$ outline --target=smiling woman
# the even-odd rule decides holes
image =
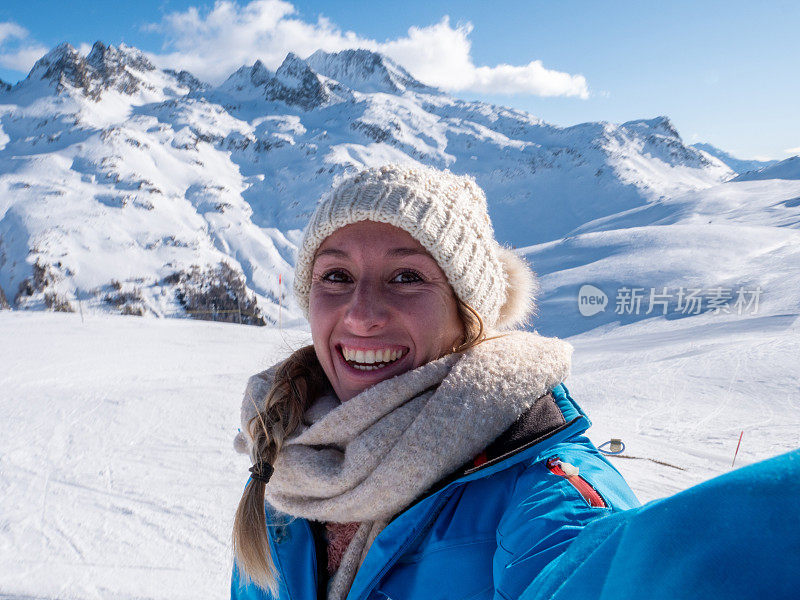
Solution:
[[[250,455],[254,465],[235,519],[232,598],[517,598],[550,561],[559,556],[582,528],[595,519],[638,504],[626,483],[583,434],[589,423],[562,383],[569,372],[571,346],[560,340],[515,330],[531,313],[535,286],[532,272],[517,255],[496,243],[483,192],[472,179],[433,169],[390,166],[368,170],[342,182],[320,202],[305,231],[296,262],[295,294],[311,325],[313,344],[250,381],[242,408],[243,430],[236,447]]]
[[[453,351],[460,345],[464,335],[463,326],[459,318],[456,298],[442,270],[424,248],[405,231],[388,224],[364,220],[338,230],[324,241],[316,255],[310,296],[309,321],[317,356],[338,398],[344,402],[378,382],[422,365]]]

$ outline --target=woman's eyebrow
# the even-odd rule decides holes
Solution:
[[[315,256],[315,259],[321,256],[348,257],[349,255],[344,251],[339,249],[333,248],[323,249],[318,251]]]
[[[386,256],[397,257],[402,257],[414,255],[430,256],[426,251],[414,248],[401,247],[391,249],[386,252]]]

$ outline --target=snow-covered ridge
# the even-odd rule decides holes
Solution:
[[[755,171],[763,168],[772,166],[778,162],[777,160],[764,161],[743,159],[736,158],[729,153],[710,144],[704,143],[696,143],[691,146],[705,152],[718,159],[724,163],[736,173],[741,174],[750,171]]]
[[[756,170],[743,173],[736,177],[733,181],[752,181],[778,179],[791,180],[800,180],[800,156],[794,156],[782,161],[774,163]]]
[[[60,45],[38,61],[26,79],[0,93],[0,285],[9,304],[17,308],[89,309],[162,315],[185,315],[257,322],[300,317],[289,293],[296,241],[319,196],[339,177],[365,167],[389,162],[422,163],[473,175],[486,191],[499,239],[517,247],[556,239],[587,223],[715,184],[734,175],[723,163],[685,144],[666,117],[618,124],[588,123],[565,128],[549,125],[529,114],[504,107],[460,100],[424,85],[385,56],[364,50],[317,52],[305,59],[290,53],[274,73],[258,61],[235,72],[222,85],[211,88],[188,73],[157,69],[138,49],[96,43],[86,58],[67,44]]]

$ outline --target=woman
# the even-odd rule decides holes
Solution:
[[[235,519],[233,598],[472,598],[516,598],[590,521],[639,504],[623,479],[583,434],[590,423],[561,382],[568,375],[571,346],[560,340],[512,330],[523,323],[533,307],[534,277],[522,260],[495,241],[483,193],[472,179],[428,168],[391,166],[365,171],[339,185],[318,206],[303,236],[296,267],[295,294],[311,325],[313,346],[301,349],[279,365],[250,380],[243,405],[243,433],[236,446],[251,455],[254,466]]]

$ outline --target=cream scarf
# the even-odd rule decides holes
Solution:
[[[358,522],[362,523],[329,586],[329,600],[341,600],[347,595],[356,573],[373,540],[393,516],[404,509],[432,486],[480,453],[540,397],[568,376],[572,347],[562,340],[517,331],[486,341],[465,353],[449,355],[374,386],[341,405],[332,397],[319,398],[307,412],[307,425],[288,438],[274,464],[274,472],[266,488],[266,500],[275,508],[290,515],[322,522]],[[247,418],[253,415],[252,404]]]

